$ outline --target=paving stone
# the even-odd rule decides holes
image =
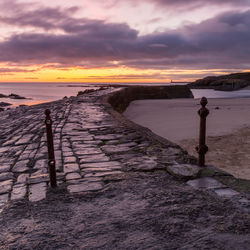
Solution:
[[[103,183],[99,182],[86,182],[82,183],[73,185],[69,185],[67,188],[70,193],[77,193],[89,191],[98,191],[102,189],[103,187]]]
[[[117,170],[121,170],[121,166],[114,166],[110,168],[108,167],[102,167],[88,168],[84,168],[80,169],[83,170],[81,171],[85,173],[98,172],[103,172]]]
[[[17,141],[16,140],[15,145],[21,144],[25,144],[32,143],[32,138],[35,136],[32,134],[30,135],[25,135]]]
[[[97,154],[95,155],[87,155],[83,156],[80,160],[80,164],[90,163],[101,162],[106,162],[110,160],[111,159],[103,154]]]
[[[0,197],[0,209],[1,207],[1,206],[5,204],[9,199],[9,195],[7,194],[1,194]],[[0,211],[1,213],[1,208]]]
[[[49,167],[48,166],[48,160],[46,159],[41,159],[36,161],[34,166],[33,169],[41,169]]]
[[[229,188],[222,188],[220,189],[216,189],[214,190],[216,194],[222,197],[230,198],[237,195],[240,195],[240,193],[236,191]]]
[[[179,179],[188,179],[197,177],[201,170],[201,168],[196,165],[188,164],[174,164],[176,165],[172,165],[166,166],[167,171],[172,175]]]
[[[0,194],[8,193],[11,189],[12,188],[13,180],[8,180],[4,181],[1,181],[0,184]]]
[[[221,183],[213,178],[209,177],[204,177],[202,178],[201,178],[193,180],[188,181],[187,184],[193,187],[198,189],[201,188],[209,189],[222,188],[226,186],[222,184]]]
[[[107,172],[101,172],[93,173],[89,173],[83,176],[87,178],[92,177],[102,177],[110,175],[114,175],[123,174],[123,172],[119,171],[111,171]]]
[[[67,151],[69,152],[64,152],[63,155],[65,157],[69,157],[74,156],[73,152],[71,151]]]
[[[2,146],[11,145],[20,138],[22,137],[20,136],[15,136],[13,137],[9,140],[5,142],[1,145],[4,145]]]
[[[0,173],[6,172],[10,170],[10,165],[6,163],[0,163]]]
[[[13,172],[18,172],[16,173],[24,172],[28,170],[27,163],[28,165],[29,160],[26,160],[22,161],[18,161],[14,166],[12,169]]]
[[[173,147],[168,147],[168,148],[164,150],[164,155],[169,156],[173,156],[181,154],[182,150],[181,152],[181,149]]]
[[[71,141],[77,142],[78,141],[82,141],[80,142],[87,141],[92,141],[93,140],[93,136],[87,135],[89,136],[83,136],[79,135],[77,136],[72,136],[70,137]]]
[[[27,190],[27,186],[23,184],[17,184],[19,185],[14,185],[11,193],[11,200],[17,200],[25,198]]]
[[[79,169],[79,165],[76,163],[66,163],[68,164],[64,164],[64,172],[67,173],[73,172],[77,172],[81,169]]]
[[[0,176],[0,181],[4,181],[9,179],[13,179],[13,173],[9,172],[4,172],[6,173],[1,173]]]
[[[88,168],[99,168],[106,167],[110,169],[111,169],[115,168],[120,167],[122,166],[120,162],[114,161],[110,161],[106,162],[102,162],[92,163],[81,164],[80,167],[81,169]]]
[[[49,180],[49,175],[47,174],[42,174],[38,173],[40,174],[34,176],[30,176],[27,180],[27,183],[30,184],[34,184],[44,182],[48,182]]]
[[[250,208],[250,200],[249,200],[245,198],[241,198],[240,200],[239,198],[239,201],[242,205],[247,206],[249,206]]]
[[[85,178],[84,176],[83,180],[89,182],[98,182],[102,181],[102,178],[100,177],[90,177],[86,178],[88,177]]]
[[[9,147],[0,147],[0,154],[5,153],[7,150],[8,152]]]
[[[72,152],[72,149],[69,147],[67,147],[63,146],[62,149],[63,153],[66,152]]]
[[[70,157],[64,157],[64,163],[73,163],[77,161],[76,157],[72,156]]]
[[[85,145],[89,147],[96,145],[99,145],[104,143],[100,140],[84,140]]]
[[[74,180],[82,178],[80,174],[75,172],[76,173],[72,173],[66,174],[66,178],[67,182],[69,180]]]
[[[95,139],[98,140],[113,140],[118,139],[122,137],[123,137],[123,135],[117,134],[111,134],[109,135],[103,135],[95,136]]]
[[[27,183],[27,180],[29,176],[29,174],[20,174],[17,179],[17,182],[15,183],[22,184]]]
[[[137,143],[133,142],[129,142],[127,143],[123,143],[118,146],[122,147],[133,147],[139,145]]]
[[[96,154],[100,154],[103,152],[98,148],[94,147],[90,147],[88,148],[84,148],[75,150],[75,153],[80,156],[81,155],[89,155]]]
[[[30,154],[28,153],[21,153],[18,159],[18,161],[21,161],[29,159]]]
[[[130,149],[129,147],[117,145],[104,145],[106,146],[102,146],[101,148],[104,152],[109,154],[116,153],[120,153],[129,151]]]
[[[105,143],[107,145],[115,145],[119,144],[119,140],[110,140]]]
[[[30,185],[29,188],[29,201],[34,202],[42,200],[46,198],[46,196],[47,186],[45,182],[42,182],[42,183]]]

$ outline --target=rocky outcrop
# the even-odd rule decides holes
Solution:
[[[0,98],[4,98],[19,99],[29,99],[31,98],[27,98],[16,94],[12,93],[9,95],[1,94],[0,92]]]
[[[4,107],[12,105],[10,103],[2,102],[0,102],[0,107]]]
[[[184,98],[193,98],[192,92],[190,90],[187,86],[165,86],[161,87],[157,86],[153,87],[145,86],[134,86],[132,87],[124,88],[124,89],[109,96],[108,101],[112,106],[115,110],[121,113],[127,108],[130,102],[134,100],[153,99],[161,99]]]
[[[200,79],[187,85],[191,88],[196,88],[201,89],[199,88],[212,89],[224,91],[232,91],[240,89],[250,85],[250,73],[236,73],[234,74],[226,75],[215,77],[217,76],[209,76],[202,79]]]

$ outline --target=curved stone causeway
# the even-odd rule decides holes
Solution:
[[[123,125],[106,110],[109,103],[104,104],[101,97],[111,90],[106,90],[98,93],[80,96],[40,105],[19,108],[3,112],[0,121],[1,140],[0,189],[0,199],[1,205],[10,200],[29,199],[29,201],[38,201],[44,199],[48,188],[47,153],[46,138],[44,126],[44,110],[49,108],[52,113],[54,141],[57,175],[59,185],[64,185],[70,193],[77,193],[87,191],[98,191],[105,187],[105,179],[122,178],[123,171],[134,170],[149,170],[166,168],[163,164],[177,161],[182,158],[189,162],[189,157],[183,155],[182,150],[175,145],[168,146],[164,149],[164,156],[167,160],[159,163],[156,156],[150,156],[144,151],[150,143],[141,133],[132,128]],[[111,94],[111,98],[117,94]]]
[[[106,89],[92,93],[64,99],[55,102],[26,107],[21,107],[1,112],[0,123],[0,207],[8,212],[8,204],[13,204],[17,201],[23,200],[31,202],[43,201],[50,190],[47,166],[47,150],[44,123],[44,110],[50,108],[53,122],[53,128],[57,176],[59,188],[71,195],[104,192],[109,189],[111,183],[117,183],[128,179],[129,173],[151,173],[159,171],[175,185],[178,191],[178,184],[184,189],[195,191],[200,188],[217,199],[229,199],[240,211],[249,209],[248,193],[244,190],[235,190],[230,187],[233,177],[213,167],[209,167],[205,169],[199,169],[195,164],[196,160],[177,145],[153,134],[150,130],[137,125],[123,117],[120,113],[114,110],[122,111],[132,99],[152,98],[152,90],[133,90],[124,89],[120,90]],[[182,91],[171,89],[166,92],[168,98],[190,96],[189,91],[183,87]],[[172,174],[177,181],[173,180]]]

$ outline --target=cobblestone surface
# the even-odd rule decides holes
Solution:
[[[47,150],[44,120],[44,109],[50,108],[53,122],[54,143],[58,184],[65,187],[69,193],[95,192],[106,188],[105,179],[115,180],[128,171],[150,171],[164,169],[168,166],[188,163],[188,157],[183,157],[183,152],[180,148],[173,146],[158,148],[153,148],[150,142],[134,129],[122,125],[109,114],[101,103],[99,96],[104,94],[107,90],[90,95],[68,98],[56,102],[27,107],[21,107],[11,110],[1,112],[0,123],[0,207],[11,200],[26,199],[33,202],[45,199],[49,186],[49,179],[47,167]],[[240,194],[230,190],[221,190],[223,186],[211,180],[203,185],[198,183],[195,187],[212,189],[221,188],[216,193],[221,196],[233,197],[237,196],[242,199]],[[190,180],[189,184],[197,183]],[[178,165],[178,173],[181,165]]]

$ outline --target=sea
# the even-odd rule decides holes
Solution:
[[[8,95],[12,93],[22,96],[26,97],[28,99],[20,99],[0,98],[0,102],[6,102],[12,104],[12,108],[21,105],[33,105],[46,102],[49,102],[61,99],[66,96],[68,97],[72,96],[76,96],[79,91],[83,91],[87,89],[97,89],[101,86],[106,86],[111,84],[109,83],[69,83],[34,83],[28,82],[30,83],[0,83],[0,93],[3,94]],[[242,90],[226,92],[224,91],[217,91],[210,89],[191,89],[195,99],[198,99],[204,96],[208,98],[250,98],[250,90],[242,89]],[[176,85],[178,84],[168,83],[163,84],[161,83],[157,84],[153,83],[139,83],[126,83],[126,85],[155,86],[165,86]],[[125,84],[123,83],[117,83],[116,82],[117,86]],[[182,86],[188,83],[181,83]]]

